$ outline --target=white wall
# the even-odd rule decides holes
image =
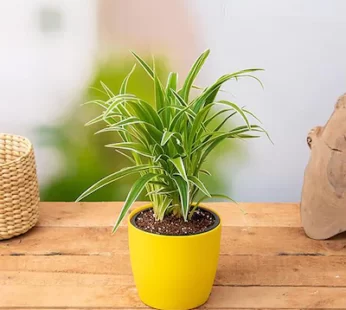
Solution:
[[[213,0],[189,0],[188,5],[191,15],[197,16],[202,27],[200,34],[202,39],[201,50],[208,47],[212,51],[208,64],[208,68],[202,75],[202,82],[207,83],[212,82],[216,77],[226,72],[251,67],[261,67],[267,70],[260,75],[265,85],[264,92],[252,81],[244,81],[229,84],[229,89],[235,93],[238,104],[245,105],[260,117],[275,143],[274,147],[265,139],[247,142],[249,159],[243,167],[234,167],[230,157],[226,168],[229,179],[233,180],[234,197],[239,201],[299,201],[303,178],[304,169],[309,157],[309,151],[305,141],[308,130],[317,125],[324,125],[331,113],[338,96],[346,92],[346,21],[345,17],[346,1],[342,0],[327,1],[323,0]]]
[[[229,84],[229,88],[236,96],[236,101],[241,105],[246,105],[259,116],[275,142],[274,147],[265,139],[246,142],[249,160],[241,167],[229,158],[224,163],[224,173],[232,182],[234,197],[239,201],[299,201],[304,169],[310,153],[305,141],[308,132],[314,125],[323,125],[331,113],[337,97],[346,91],[346,18],[346,0],[187,0],[186,5],[191,17],[191,24],[196,22],[200,44],[199,49],[211,48],[212,52],[206,68],[203,72],[199,84],[211,83],[221,74],[249,67],[262,67],[267,70],[260,75],[265,85],[264,92],[254,81],[243,81]],[[13,132],[34,138],[31,129],[38,125],[48,123],[59,117],[65,108],[85,85],[90,73],[97,43],[96,30],[97,6],[95,0],[9,0],[0,2],[0,94],[0,132]],[[62,11],[62,32],[44,34],[39,30],[38,12],[42,6],[55,8]],[[39,172],[42,177],[54,172],[54,158],[37,148]]]
[[[49,124],[61,116],[67,106],[74,98],[79,95],[90,75],[96,46],[97,32],[96,24],[97,12],[96,0],[12,0],[10,1],[0,1],[0,107],[0,132],[9,132],[24,135],[36,142],[33,129],[39,126]],[[50,154],[35,145],[40,177],[44,179],[53,172],[56,162]],[[41,9],[60,13],[60,19],[56,23],[59,27],[55,29],[42,31],[40,15]],[[48,16],[48,24],[55,16]]]

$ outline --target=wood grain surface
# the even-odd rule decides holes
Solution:
[[[0,242],[0,309],[146,309],[137,296],[131,272],[127,242],[126,222],[116,235],[111,236],[111,227],[122,205],[120,202],[110,203],[40,203],[40,219],[38,225],[25,235]],[[200,309],[346,309],[346,235],[343,234],[326,241],[318,241],[307,238],[300,226],[299,209],[298,204],[242,204],[214,203],[209,205],[221,215],[223,222],[221,253],[215,284],[209,302]]]

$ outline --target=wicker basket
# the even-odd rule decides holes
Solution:
[[[34,226],[38,219],[38,213],[39,193],[34,154],[32,144],[25,138],[18,136],[6,134],[0,134],[0,240],[10,238],[24,233]]]

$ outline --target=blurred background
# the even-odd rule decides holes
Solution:
[[[262,121],[274,142],[274,146],[266,138],[227,144],[217,150],[206,164],[213,174],[208,185],[219,192],[224,191],[238,201],[262,201],[295,202],[300,200],[304,169],[310,156],[305,137],[312,127],[325,124],[333,110],[337,97],[346,91],[346,21],[344,16],[346,1],[342,0],[177,0],[171,1],[149,0],[4,0],[0,2],[0,90],[1,94],[0,113],[0,131],[27,136],[35,145],[42,200],[53,201],[73,201],[86,188],[102,177],[124,166],[123,159],[102,145],[112,142],[113,135],[94,135],[97,127],[84,127],[84,123],[97,115],[96,107],[80,107],[81,103],[94,98],[102,98],[103,94],[97,91],[101,80],[116,93],[124,77],[130,70],[134,62],[128,51],[133,50],[147,60],[154,54],[160,74],[164,79],[169,70],[179,71],[180,78],[185,76],[194,60],[207,48],[211,48],[211,54],[196,83],[201,86],[211,83],[222,74],[252,67],[266,68],[260,77],[265,87],[264,91],[252,80],[227,83],[225,88],[231,93],[225,96],[254,112]],[[88,200],[123,200],[133,180],[126,179],[96,193]],[[139,67],[130,82],[129,90],[149,100],[153,99],[151,82]]]

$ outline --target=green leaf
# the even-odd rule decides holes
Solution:
[[[127,158],[128,160],[134,164],[136,164],[136,161],[130,156],[121,151],[117,150],[114,151],[116,152]]]
[[[214,101],[221,87],[221,84],[220,86],[215,88],[215,90],[211,93],[210,94],[205,100],[205,105],[207,105]]]
[[[239,126],[231,130],[226,132],[223,132],[213,131],[201,137],[204,138],[203,143],[196,145],[192,152],[192,153],[203,148],[212,144],[215,140],[224,139],[253,131],[262,132],[264,132],[262,128],[260,126],[256,125],[252,125],[251,127],[250,125],[250,129],[246,126]]]
[[[218,132],[227,121],[234,116],[237,112],[234,112],[232,113],[225,118],[214,130],[214,132]],[[245,128],[249,129],[248,127]]]
[[[211,197],[211,196],[207,189],[201,180],[194,176],[188,176],[188,179],[203,192],[206,196]]]
[[[151,153],[149,151],[143,144],[134,142],[118,142],[120,143],[109,144],[105,146],[108,147],[118,149],[128,150],[136,153],[143,156],[152,158],[153,157]]]
[[[245,139],[258,138],[262,136],[257,135],[252,135],[240,134],[238,136],[237,134],[234,138]]]
[[[163,130],[163,126],[162,121],[159,116],[158,114],[150,104],[143,100],[137,99],[135,100],[130,100],[127,104],[132,107],[137,114],[138,114],[138,118],[149,123],[150,123],[155,126],[159,130]]]
[[[205,88],[195,85],[192,85],[191,88],[201,90],[205,90]]]
[[[122,95],[118,95],[111,99],[110,102],[109,106],[108,106],[106,111],[104,114],[104,118],[108,117],[109,115],[110,114],[116,112],[116,113],[119,112],[117,109],[119,105],[120,105],[127,101],[135,98],[135,96],[126,94]],[[126,115],[126,114],[122,112],[122,114]]]
[[[156,72],[155,65],[155,61],[153,56],[153,65],[154,81],[155,99],[156,111],[160,109],[164,106],[165,106],[166,100],[165,95],[162,84],[161,83]]]
[[[198,136],[198,132],[202,130],[203,130],[204,126],[203,122],[205,118],[208,114],[210,110],[212,107],[212,105],[208,105],[198,112],[194,120],[193,124],[189,133],[188,145],[191,146]]]
[[[168,130],[170,131],[174,131],[174,129],[178,123],[180,119],[185,114],[191,123],[193,121],[188,117],[190,116],[189,112],[193,112],[192,111],[189,106],[186,106],[186,107],[180,110],[174,117],[171,122]],[[191,118],[194,119],[194,117]],[[180,130],[180,128],[177,129]]]
[[[94,104],[98,105],[103,108],[106,109],[108,108],[108,103],[102,100],[98,100],[100,99],[96,100],[91,100],[83,103],[82,106],[90,104]]]
[[[134,64],[133,68],[131,70],[128,75],[127,75],[122,83],[122,85],[121,85],[119,93],[121,94],[125,94],[126,93],[128,81],[131,76],[135,70],[136,66],[136,64]]]
[[[129,117],[113,124],[110,126],[100,130],[96,132],[96,134],[106,132],[123,130],[122,127],[123,126],[127,126],[137,124],[142,124],[146,122],[144,122],[135,117]]]
[[[155,74],[154,80],[155,96],[156,109],[158,110],[164,106],[165,106],[165,102],[166,100],[164,92],[161,84],[159,80],[158,79],[157,75]]]
[[[259,71],[261,71],[264,69],[259,69],[255,68],[257,69],[247,69],[243,70],[230,74],[223,75],[223,76],[218,79],[215,83],[210,86],[198,97],[194,99],[193,104],[193,111],[198,112],[208,101],[211,98],[216,96],[215,91],[219,90],[221,85],[228,81],[232,79],[236,79],[241,75],[247,73]]]
[[[193,83],[198,74],[203,66],[210,52],[210,50],[208,49],[200,55],[200,56],[193,65],[184,83],[181,91],[183,99],[187,102],[188,102],[189,98],[189,94]]]
[[[228,132],[213,132],[207,135],[207,137],[204,142],[198,145],[193,149],[192,153],[197,151],[201,151],[201,155],[200,155],[196,170],[198,171],[206,158],[215,147],[224,140],[228,138],[237,138],[241,134],[253,131],[258,132],[262,132],[266,133],[264,129],[257,125],[252,125],[250,129],[246,126],[240,126],[235,128]]]
[[[177,87],[178,74],[174,72],[170,72],[168,76],[166,87],[166,91],[167,97],[169,97],[173,96],[171,90],[172,90],[176,91]]]
[[[163,198],[163,202],[162,200],[160,208],[158,211],[157,218],[162,221],[167,210],[170,205],[171,205],[172,199],[169,199],[168,196],[164,196]]]
[[[153,79],[154,79],[154,73],[150,66],[141,58],[135,53],[136,52],[131,51],[132,55],[135,57],[138,62],[143,68],[149,76]]]
[[[260,123],[262,124],[261,120],[254,114],[251,112],[243,108],[244,109],[242,109],[244,113],[246,113],[250,115],[254,118]]]
[[[165,92],[167,102],[164,108],[171,107],[171,103],[174,102],[174,98],[175,98],[171,90],[176,91],[177,85],[178,76],[177,73],[171,72],[170,71],[167,81]],[[170,120],[173,115],[170,113],[174,111],[169,111],[168,109],[164,109],[164,110],[161,109],[163,113],[162,112],[162,116],[163,122],[166,128],[167,126],[168,128]],[[157,112],[160,113],[160,108]]]
[[[181,157],[176,157],[178,158],[169,159],[169,161],[173,163],[173,164],[176,168],[178,171],[180,176],[187,182],[188,182],[188,180],[186,172],[184,165],[184,163]]]
[[[264,88],[264,86],[260,79],[255,76],[251,75],[242,75],[238,77],[249,77],[256,80],[261,86],[263,90]]]
[[[269,134],[264,128],[260,126],[256,126],[252,125],[252,131],[259,132],[260,132],[264,133],[272,144],[274,145],[274,143]]]
[[[188,103],[184,101],[184,100],[175,90],[171,89],[171,92],[181,106],[186,107],[188,107]]]
[[[133,124],[141,123],[145,123],[146,122],[135,117],[128,117],[130,118],[126,118],[118,122],[111,126],[117,127],[118,125],[119,127],[122,126]]]
[[[240,114],[246,123],[248,127],[249,128],[250,128],[250,124],[245,114],[242,109],[235,104],[229,101],[223,100],[221,100],[217,102],[231,107]]]
[[[222,198],[227,199],[237,204],[233,199],[226,195],[220,194],[210,194],[210,196],[204,196],[195,204],[194,208],[190,211],[189,216],[190,221],[192,217],[197,208],[199,207],[200,203],[207,199],[214,198]]]
[[[103,88],[106,92],[110,99],[111,98],[115,96],[113,92],[106,86],[108,85],[105,85],[101,80],[100,83],[101,84]]]
[[[206,175],[211,176],[213,175],[209,172],[210,171],[203,169],[201,169],[198,171]]]
[[[95,135],[102,133],[109,132],[117,132],[117,133],[121,132],[126,133],[126,130],[120,127],[116,127],[112,126],[111,127],[107,127],[100,130],[96,132],[95,131]]]
[[[118,228],[120,224],[126,215],[128,211],[145,187],[149,181],[150,181],[157,176],[153,173],[147,173],[138,179],[134,184],[129,192],[118,218],[114,226],[112,233],[114,233]]]
[[[199,205],[199,204],[205,200],[212,198],[223,198],[231,201],[235,203],[237,203],[237,202],[228,196],[223,194],[210,194],[210,198],[209,196],[203,196],[196,204],[198,207]]]
[[[145,136],[147,141],[152,141],[152,140],[159,143],[161,140],[162,135],[162,131],[158,129],[158,128],[162,127],[162,123],[161,125],[157,125],[156,123],[149,112],[145,109],[144,105],[142,105],[137,102],[128,102],[127,105],[129,109],[129,114],[134,116],[141,120],[145,128],[142,128],[142,126],[137,126],[136,128],[141,134]],[[154,117],[158,118],[158,115],[154,115]]]
[[[169,105],[171,106],[166,106],[159,110],[158,113],[159,114],[160,114],[166,111],[174,110],[181,111],[186,114],[193,119],[196,115],[196,113],[195,113],[191,110],[189,106],[185,107],[177,106]],[[172,112],[169,113],[172,115],[174,115],[174,113]]]
[[[179,194],[181,206],[182,208],[184,220],[187,221],[187,219],[189,208],[189,182],[183,179],[181,176],[177,175],[172,177],[173,180],[177,186]]]
[[[164,131],[164,133],[162,137],[161,144],[161,146],[164,146],[175,133],[174,132]]]
[[[201,137],[204,138],[205,138],[202,143],[198,142],[199,143],[195,143],[194,147],[191,152],[191,154],[192,154],[207,147],[212,144],[215,140],[220,139],[220,138],[225,139],[231,135],[229,132],[212,132],[204,136]]]
[[[96,87],[91,86],[87,88],[90,90],[94,90],[103,95],[107,96],[107,93],[100,89]]]
[[[104,119],[104,115],[102,114],[94,118],[86,123],[85,126],[89,126],[102,121],[106,121],[114,117],[119,117],[122,115],[119,113],[111,113],[111,115],[110,113],[106,119]]]
[[[211,122],[218,116],[224,113],[231,111],[232,111],[234,110],[229,108],[227,109],[220,110],[215,113],[206,120],[204,124],[206,126]]]
[[[131,174],[141,172],[146,170],[155,168],[159,168],[159,167],[148,165],[137,165],[139,166],[128,167],[120,170],[104,178],[97,182],[89,188],[77,198],[76,202],[80,201],[88,196],[97,190],[119,179],[127,176]]]

